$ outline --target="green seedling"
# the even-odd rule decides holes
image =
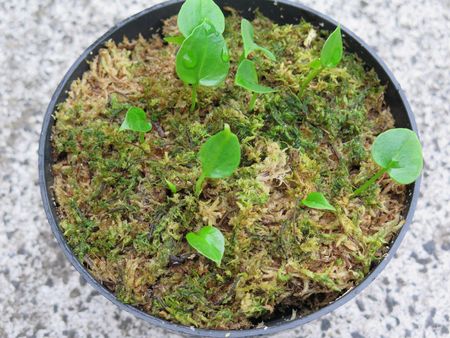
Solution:
[[[190,232],[185,236],[190,246],[192,247],[204,256],[213,261],[220,267],[221,262],[224,252],[225,242],[224,237],[220,230],[212,226],[206,226],[195,232]]]
[[[224,130],[210,137],[201,147],[199,153],[199,157],[201,164],[202,170],[201,174],[196,183],[195,190],[196,196],[199,196],[202,190],[203,183],[206,178],[223,178],[231,176],[238,167],[240,163],[241,155],[240,143],[236,135],[232,133],[228,124],[225,123]]]
[[[384,173],[388,173],[393,180],[400,184],[409,184],[413,182],[419,177],[423,167],[423,161],[422,148],[419,140],[417,136],[412,130],[401,128],[392,129],[382,133],[376,138],[371,150],[373,160],[381,167],[379,171],[373,175],[370,179],[354,192],[351,196],[357,196],[364,192],[380,178]]]
[[[177,189],[176,185],[169,181],[170,180],[165,179],[165,182],[168,188],[172,193],[172,194],[176,194],[177,193]]]
[[[244,59],[240,64],[237,71],[235,79],[235,84],[253,93],[249,105],[249,111],[253,111],[256,101],[258,94],[264,94],[277,91],[269,87],[263,86],[259,84],[258,77],[256,70],[255,63],[249,60]]]
[[[271,51],[266,48],[260,46],[254,42],[254,29],[251,23],[247,19],[242,19],[241,24],[241,33],[243,41],[244,49],[244,53],[240,60],[247,58],[251,53],[256,51],[260,51],[266,55],[270,59],[273,61],[276,61],[276,57]]]
[[[222,34],[225,28],[225,18],[220,8],[211,0],[186,0],[182,6],[178,14],[177,23],[179,30],[186,39],[194,30],[194,29],[203,23],[205,19],[210,23],[211,23],[217,33]]]
[[[307,197],[301,201],[301,204],[310,208],[322,210],[326,210],[334,212],[336,211],[335,207],[332,206],[322,193],[318,192],[313,192],[307,195]]]
[[[304,81],[302,83],[300,89],[299,96],[303,95],[304,91],[311,81],[321,72],[326,68],[333,68],[337,66],[340,62],[342,58],[343,54],[343,46],[340,25],[329,35],[323,46],[320,54],[320,58],[315,60],[310,63],[310,67],[311,69]]]
[[[145,111],[143,109],[136,107],[130,107],[127,112],[124,120],[122,124],[119,129],[119,131],[127,130],[131,130],[140,133],[140,140],[142,144],[144,141],[144,134],[152,129],[152,126],[150,122],[148,122]]]
[[[230,58],[226,43],[223,37],[208,20],[204,20],[200,25],[196,27],[188,37],[183,42],[178,52],[176,59],[176,71],[180,79],[184,82],[192,85],[191,111],[194,111],[197,100],[197,88],[199,85],[206,86],[216,86],[222,83],[228,74],[230,66]]]

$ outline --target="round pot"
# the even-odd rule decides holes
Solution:
[[[328,305],[306,316],[294,319],[281,317],[265,323],[266,327],[244,330],[206,330],[175,324],[152,316],[136,308],[121,302],[107,289],[92,277],[85,267],[78,261],[69,247],[60,228],[52,190],[53,178],[51,170],[52,166],[52,154],[51,135],[54,122],[53,114],[58,104],[64,101],[72,81],[80,77],[89,68],[88,63],[104,44],[107,40],[121,41],[124,35],[131,39],[137,38],[139,33],[147,38],[159,31],[163,20],[177,14],[182,4],[182,0],[173,0],[149,8],[117,24],[90,46],[75,62],[59,84],[50,102],[44,118],[39,147],[39,179],[44,208],[53,233],[67,258],[89,284],[118,307],[153,325],[178,333],[206,337],[244,337],[273,334],[285,330],[300,326],[318,318],[334,310],[350,300],[367,287],[380,273],[396,252],[411,223],[419,194],[420,178],[407,188],[407,205],[404,212],[406,222],[396,237],[390,244],[390,249],[384,258],[361,283]],[[385,99],[390,108],[394,118],[396,127],[409,128],[417,132],[415,121],[411,110],[403,91],[393,75],[379,57],[360,39],[346,28],[342,27],[343,37],[346,51],[356,53],[365,63],[368,69],[373,68],[382,82],[386,86]],[[259,8],[263,14],[279,24],[297,23],[302,19],[331,31],[336,27],[337,23],[333,20],[303,5],[285,0],[272,1],[268,0],[215,0],[220,7],[231,6],[251,20],[254,9]]]

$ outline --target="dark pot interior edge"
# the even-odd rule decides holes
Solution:
[[[361,283],[325,307],[306,316],[289,321],[280,321],[269,327],[241,330],[216,330],[200,329],[172,323],[149,315],[132,306],[124,304],[117,299],[113,294],[91,276],[80,262],[75,258],[64,237],[57,223],[56,216],[51,208],[53,201],[48,198],[52,195],[51,189],[48,185],[48,177],[51,176],[50,166],[46,166],[45,154],[49,143],[51,129],[54,122],[52,115],[56,107],[57,102],[75,69],[96,49],[103,44],[104,40],[116,30],[150,12],[169,5],[180,4],[182,0],[171,0],[148,8],[126,19],[115,25],[85,50],[67,72],[54,93],[45,114],[39,145],[39,180],[44,209],[54,235],[69,261],[83,277],[91,285],[105,297],[121,309],[126,311],[152,324],[177,333],[188,335],[215,337],[244,337],[273,334],[285,330],[300,326],[318,318],[336,309],[346,303],[364,290],[380,273],[395,254],[410,226],[417,203],[420,190],[421,177],[414,183],[410,190],[412,195],[405,222],[401,230],[391,244],[389,251],[384,258],[366,277]],[[376,53],[359,38],[342,25],[343,36],[347,35],[360,45],[362,49],[377,62],[398,93],[408,117],[412,130],[419,134],[412,111],[403,91],[392,73]],[[319,17],[329,30],[337,25],[336,21],[304,5],[287,0],[274,1],[279,4],[295,7]],[[263,2],[274,2],[269,0]]]

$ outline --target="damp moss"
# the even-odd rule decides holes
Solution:
[[[325,305],[358,284],[387,251],[389,242],[403,223],[404,188],[385,177],[362,198],[350,199],[349,194],[377,169],[368,154],[376,134],[393,127],[393,119],[383,99],[384,88],[373,70],[367,69],[355,55],[346,53],[339,67],[325,70],[311,83],[300,101],[297,97],[299,85],[308,72],[308,63],[318,57],[327,33],[305,22],[294,25],[278,25],[259,14],[254,21],[256,38],[276,54],[277,63],[255,54],[262,83],[280,90],[260,97],[253,112],[247,112],[249,94],[232,83],[242,48],[239,35],[240,18],[233,13],[227,20],[225,35],[231,54],[231,74],[220,88],[199,88],[200,105],[196,112],[189,112],[190,90],[177,78],[174,70],[176,46],[164,44],[160,36],[117,43],[109,41],[92,60],[88,71],[71,85],[67,100],[58,107],[52,138],[54,154],[54,186],[61,227],[72,250],[92,274],[121,300],[151,314],[170,321],[202,328],[231,329],[251,328],[279,313],[303,315]],[[208,180],[200,200],[193,195],[193,187],[201,170],[196,155],[201,144],[209,137],[222,129],[227,122],[242,143],[242,163],[233,176],[224,180]],[[213,225],[221,230],[226,239],[225,254],[220,268],[197,253],[185,242],[185,234],[205,225]],[[132,132],[119,132],[119,127],[129,106],[138,106],[146,111],[153,125],[142,144]],[[338,210],[336,214],[299,207],[299,200],[312,191],[322,191]],[[175,17],[165,23],[165,33],[176,34]],[[168,190],[165,179],[177,185],[177,194]]]

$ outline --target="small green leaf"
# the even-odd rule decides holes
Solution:
[[[210,137],[201,147],[199,154],[199,158],[202,165],[202,173],[209,178],[224,178],[232,175],[232,174],[238,167],[240,163],[241,151],[239,141],[236,135],[232,133],[228,124],[225,124],[224,130]]]
[[[125,118],[119,130],[121,131],[126,130],[130,130],[144,133],[150,131],[152,128],[151,124],[147,120],[146,114],[144,110],[140,108],[136,107],[132,107],[128,109]]]
[[[275,90],[269,87],[263,86],[258,84],[258,76],[256,70],[255,63],[249,60],[245,59],[239,65],[235,79],[235,84],[244,88],[252,92],[261,94],[275,92]]]
[[[186,0],[179,12],[177,22],[180,31],[186,38],[193,32],[195,28],[203,23],[206,18],[214,27],[216,31],[220,34],[224,33],[225,25],[225,18],[220,8],[211,0]]]
[[[343,51],[343,46],[340,26],[338,26],[330,35],[324,44],[321,51],[320,60],[323,66],[329,68],[336,67],[342,59]]]
[[[241,155],[240,143],[236,135],[232,133],[228,124],[225,123],[224,130],[210,137],[201,147],[199,153],[199,157],[202,168],[202,173],[197,181],[195,191],[197,196],[200,194],[203,182],[207,178],[224,178],[232,175],[233,173],[238,167],[240,163]]]
[[[205,21],[193,30],[191,35],[185,39],[178,52],[176,59],[176,71],[180,79],[188,84],[196,85],[199,84],[205,86],[214,86],[218,85],[224,81],[228,73],[230,67],[229,54],[225,41],[222,35],[216,31],[209,22]]]
[[[376,139],[372,147],[372,156],[375,162],[387,171],[391,178],[401,184],[409,184],[415,181],[419,176],[423,167],[423,163],[422,148],[419,140],[416,134],[412,130],[401,128],[389,130],[380,134]]]
[[[301,204],[311,208],[323,210],[336,211],[336,210],[328,201],[322,193],[318,192],[311,192],[306,198],[301,201]]]
[[[241,24],[241,33],[243,41],[244,49],[244,53],[246,58],[253,52],[258,50],[264,53],[267,57],[273,61],[276,61],[276,58],[274,54],[266,48],[260,46],[254,42],[254,29],[251,23],[246,19],[242,19]]]
[[[170,191],[174,194],[178,193],[177,192],[177,188],[176,185],[169,181],[170,180],[165,179],[166,184]]]
[[[177,35],[179,36],[172,36],[164,37],[164,41],[178,45],[182,45],[185,39],[185,37],[181,35]]]
[[[224,237],[220,230],[212,226],[206,226],[201,228],[198,232],[189,232],[186,236],[188,243],[201,254],[209,259],[213,261],[220,267],[221,262],[224,252],[225,246],[225,242]]]

